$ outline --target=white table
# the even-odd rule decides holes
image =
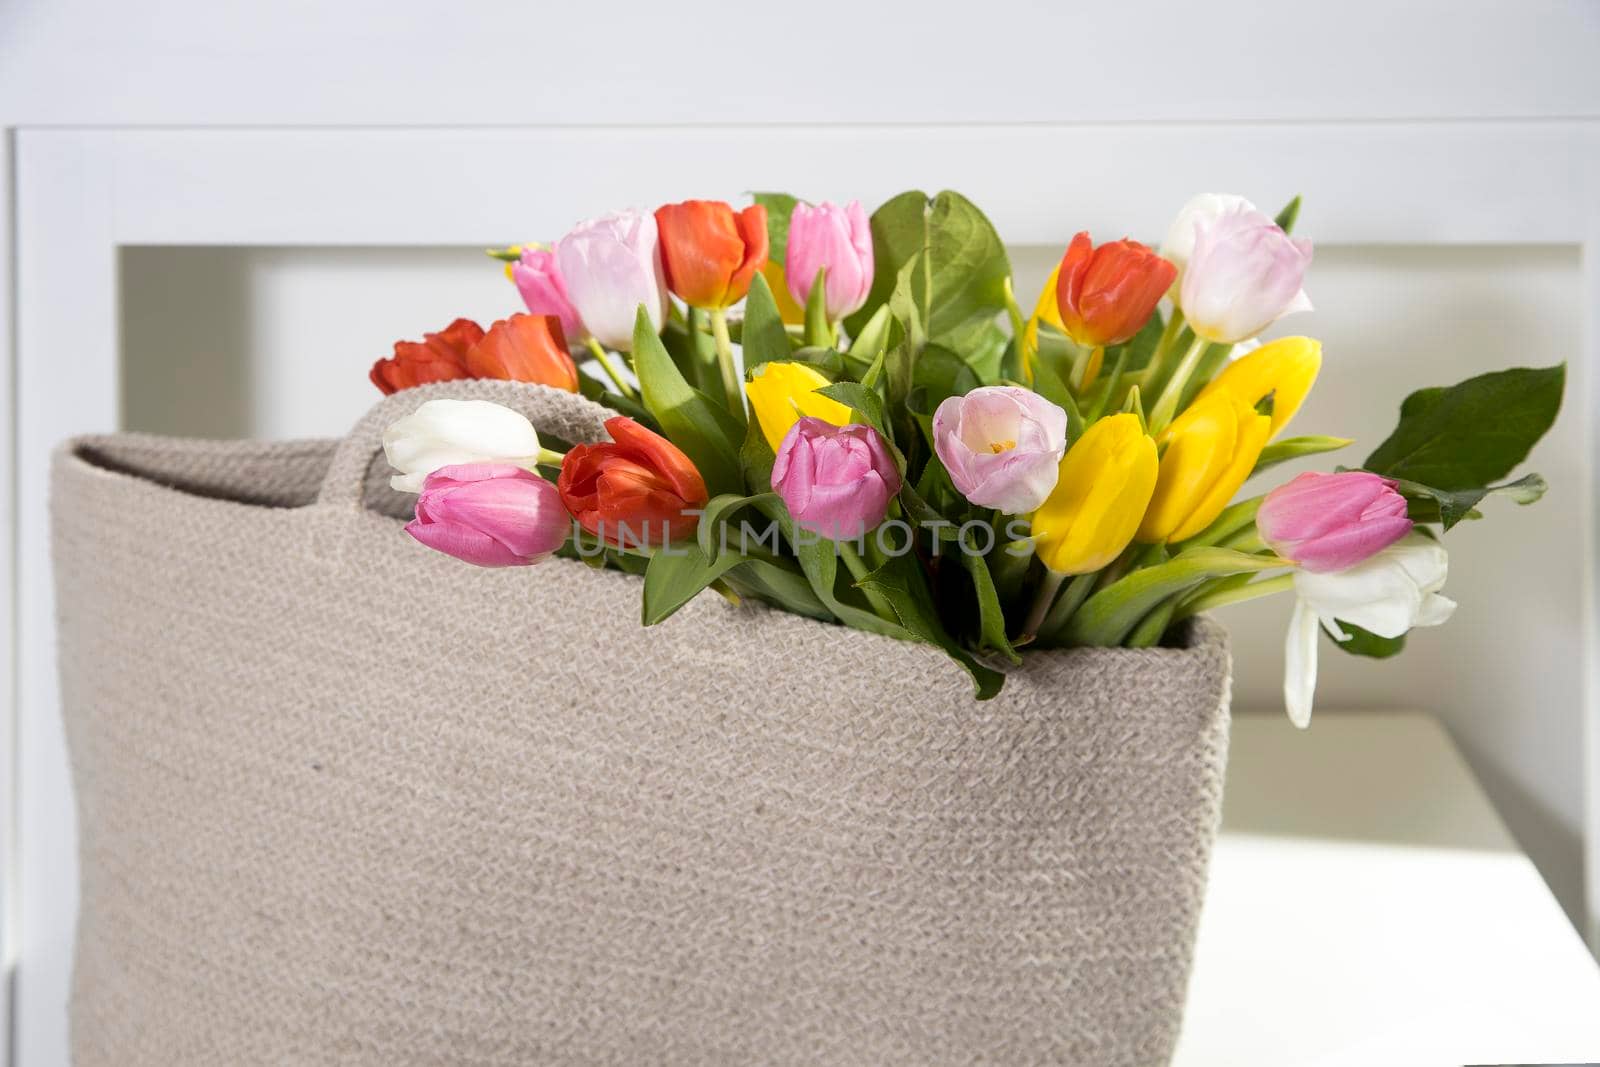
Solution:
[[[1600,969],[1526,856],[1517,847],[1441,727],[1425,714],[1318,714],[1309,732],[1296,731],[1282,715],[1240,716],[1234,721],[1223,821],[1201,925],[1186,1021],[1174,1067],[1368,1067],[1391,1065],[1600,1062]]]

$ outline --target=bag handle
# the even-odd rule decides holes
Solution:
[[[609,440],[603,422],[617,413],[579,395],[542,385],[490,379],[474,379],[437,383],[401,390],[377,402],[336,448],[318,495],[318,504],[360,510],[369,471],[382,448],[382,433],[394,422],[416,411],[423,403],[435,399],[488,400],[526,415],[540,433],[548,433],[575,444]]]

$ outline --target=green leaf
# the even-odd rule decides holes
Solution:
[[[882,399],[876,391],[858,383],[845,381],[836,383],[816,390],[819,394],[844,404],[860,415],[889,442],[893,443],[893,435],[888,426],[886,414]]]
[[[747,380],[758,367],[770,361],[784,361],[791,358],[791,346],[773,296],[765,278],[759,272],[753,276],[746,300],[741,339],[745,375]],[[712,358],[714,366],[715,356],[713,347]]]
[[[1339,625],[1350,638],[1345,641],[1340,641],[1324,626],[1324,630],[1337,648],[1350,654],[1382,659],[1392,657],[1404,649],[1406,638],[1405,633],[1395,638],[1384,638],[1342,620],[1337,620]]]
[[[825,280],[826,268],[820,266],[809,288],[805,309],[804,326],[804,340],[806,345],[830,349],[834,344],[833,332],[828,320],[827,312]]]
[[[980,377],[960,354],[937,344],[930,344],[924,348],[913,370],[913,387],[922,391],[920,403],[914,406],[919,411],[930,415],[945,398],[964,395],[982,384]]]
[[[878,208],[871,220],[875,260],[874,282],[864,307],[845,321],[853,337],[881,305],[889,301],[905,265],[924,251],[928,261],[918,280],[917,305],[925,312],[923,323],[927,338],[965,352],[960,331],[971,329],[972,320],[993,320],[1006,309],[1005,286],[1011,272],[1003,243],[987,218],[968,199],[952,191],[939,192],[931,201],[920,190],[899,194]]]
[[[880,366],[885,352],[890,344],[893,320],[889,307],[885,305],[880,307],[862,327],[859,333],[853,334],[847,355],[847,367],[855,372],[853,376],[859,381],[864,381],[872,366]]]
[[[999,594],[985,557],[974,550],[974,546],[969,539],[964,542],[960,553],[964,566],[971,577],[978,606],[978,624],[980,647],[992,649],[1015,663],[1021,664],[1021,658],[1009,640],[1005,615]]]
[[[1503,494],[1519,505],[1531,504],[1543,497],[1548,485],[1541,475],[1532,473],[1512,482],[1463,490],[1442,490],[1403,479],[1397,479],[1398,491],[1408,499],[1408,515],[1415,522],[1426,523],[1439,522],[1446,531],[1463,519],[1474,516],[1477,504],[1490,494]]]
[[[653,415],[635,400],[609,390],[604,384],[586,374],[579,374],[579,394],[624,416],[631,418],[655,432],[660,432],[660,427]]]
[[[786,507],[774,494],[765,498],[753,500],[752,505],[779,524],[785,538],[794,549],[797,560],[814,593],[838,620],[851,627],[899,638],[907,638],[909,634],[903,627],[881,618],[865,605],[865,599],[858,594],[854,602],[847,601],[839,595],[837,587],[839,562],[836,550],[832,542],[809,535],[799,536]]]
[[[751,419],[748,424],[745,437],[739,452],[739,464],[744,486],[751,494],[766,494],[771,488],[771,475],[776,456],[757,420]]]
[[[663,621],[742,560],[736,553],[726,553],[714,562],[709,560],[695,541],[677,543],[652,555],[645,572],[642,602],[642,624],[648,626]]]
[[[1302,197],[1297,194],[1280,211],[1274,220],[1275,224],[1286,233],[1291,233],[1297,220],[1302,204]]]
[[[723,580],[741,596],[755,597],[778,606],[788,612],[828,622],[833,622],[833,615],[812,590],[805,576],[796,568],[776,565],[765,560],[752,558],[744,561],[728,573]]]
[[[925,578],[914,557],[907,555],[891,557],[859,583],[871,587],[888,601],[906,632],[914,638],[941,648],[966,670],[973,680],[978,700],[990,699],[1000,691],[1006,679],[1003,674],[978,662],[949,635],[940,620]]]
[[[1414,391],[1402,404],[1398,427],[1367,459],[1362,467],[1372,472],[1441,490],[1474,490],[1506,477],[1526,456],[1551,425],[1559,411],[1565,379],[1564,364],[1540,369],[1518,368],[1484,374],[1451,386]]]
[[[1065,643],[1070,645],[1119,646],[1139,622],[1166,599],[1182,594],[1200,582],[1215,577],[1285,567],[1285,562],[1275,557],[1262,557],[1214,547],[1199,547],[1183,551],[1168,562],[1136,570],[1091,596],[1073,616],[1065,632]]]
[[[709,560],[716,560],[722,553],[724,536],[719,532],[724,523],[740,510],[768,500],[777,500],[776,494],[764,492],[751,495],[723,494],[712,498],[702,510],[697,527],[697,541],[704,556]],[[749,554],[751,548],[747,545],[740,545],[740,554]],[[770,551],[778,551],[775,544]],[[727,540],[732,541],[731,535]]]
[[[774,192],[755,192],[751,194],[754,202],[766,208],[769,249],[768,260],[780,264],[785,263],[787,238],[793,209],[799,200],[790,194]]]
[[[1354,442],[1350,439],[1328,436],[1308,435],[1282,439],[1269,444],[1262,449],[1252,473],[1256,474],[1281,463],[1309,456],[1338,450]]]
[[[845,375],[845,360],[843,354],[831,348],[811,346],[796,349],[789,357],[791,361],[806,363],[814,367],[825,376],[835,380]]]
[[[745,430],[728,410],[688,384],[663,346],[644,308],[640,307],[636,322],[633,353],[644,403],[657,418],[666,437],[692,460],[713,495],[741,490],[743,483],[739,463],[740,446]]]

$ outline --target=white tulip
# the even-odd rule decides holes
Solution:
[[[1295,570],[1293,581],[1297,597],[1286,640],[1284,693],[1287,712],[1297,727],[1309,726],[1317,673],[1318,629],[1325,626],[1338,641],[1351,639],[1339,625],[1338,619],[1385,638],[1397,638],[1415,627],[1438,626],[1449,619],[1457,604],[1439,593],[1448,575],[1447,552],[1439,543],[1415,531],[1357,565],[1339,572],[1323,573]]]
[[[536,466],[541,447],[536,430],[525,416],[507,407],[484,400],[433,399],[424,403],[413,413],[391,424],[383,434],[383,447],[389,464],[402,473],[390,479],[394,490],[419,493],[428,475],[446,466],[471,463],[510,463],[531,470]]]

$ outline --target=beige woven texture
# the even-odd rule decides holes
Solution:
[[[520,407],[545,431],[572,440],[602,437],[603,409],[538,387],[478,382],[410,390],[383,401],[346,442],[220,443],[121,435],[72,441],[55,456],[53,500],[64,710],[78,798],[83,882],[70,1015],[78,1067],[276,1064],[1164,1064],[1177,1035],[1225,763],[1229,660],[1222,630],[1199,621],[1182,649],[1053,652],[1031,656],[995,701],[975,703],[968,680],[934,650],[704,595],[660,627],[639,628],[639,580],[568,561],[486,572],[430,552],[403,535],[372,453],[380,427],[434,395],[485,397]]]

